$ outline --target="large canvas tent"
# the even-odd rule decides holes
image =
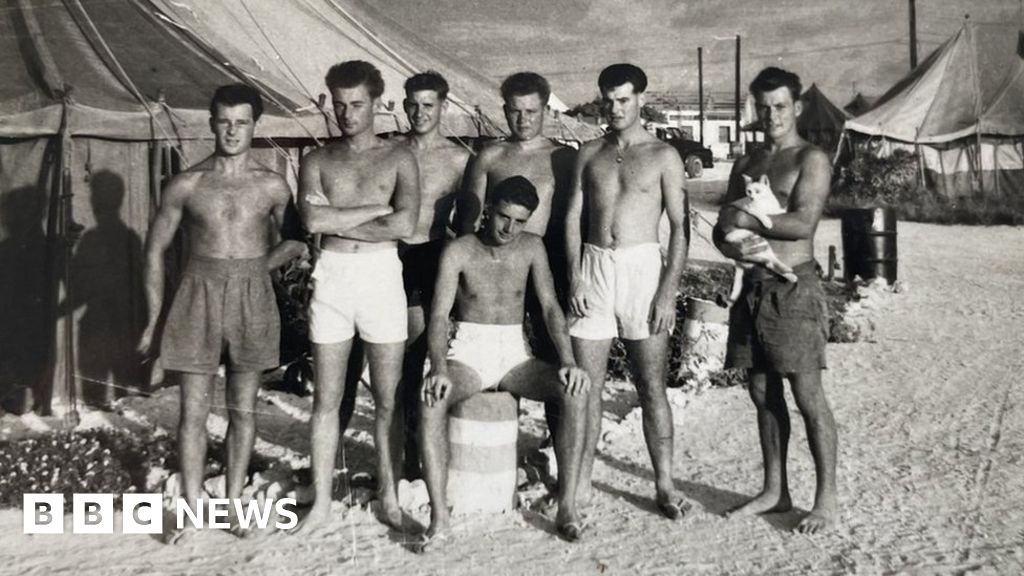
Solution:
[[[953,200],[968,198],[985,202],[1021,202],[1024,179],[1024,152],[1021,139],[1024,135],[1024,62],[1021,58],[1018,29],[1006,26],[967,23],[916,68],[880,98],[871,110],[846,122],[845,132],[866,147],[883,154],[894,148],[910,148],[919,151],[925,184]]]
[[[798,131],[803,138],[831,153],[835,151],[843,129],[844,124],[848,117],[844,112],[834,105],[816,85],[812,84],[800,97],[802,104],[802,111],[797,120]]]
[[[211,2],[195,0],[10,0],[0,15],[0,263],[0,399],[15,386],[33,387],[44,410],[54,389],[61,403],[80,392],[100,402],[110,399],[110,390],[134,386],[146,379],[132,350],[145,319],[141,280],[141,245],[159,197],[161,177],[181,165],[197,161],[211,150],[207,105],[215,86],[241,81],[260,89],[268,108],[257,129],[259,159],[292,177],[301,149],[337,134],[322,78],[330,64],[349,59],[366,59],[382,70],[387,87],[375,127],[379,133],[407,128],[401,105],[403,79],[419,70],[434,69],[446,76],[452,87],[451,104],[443,120],[443,133],[454,136],[501,136],[504,132],[497,84],[414,36],[361,0],[230,0]],[[566,140],[584,140],[597,136],[597,130],[551,112],[546,135]],[[85,230],[73,248],[67,240],[79,224]]]

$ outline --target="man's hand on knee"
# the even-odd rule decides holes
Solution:
[[[575,396],[584,393],[590,389],[590,379],[586,371],[576,366],[564,366],[559,369],[558,374],[561,382],[570,395]]]
[[[453,384],[448,374],[431,372],[424,380],[421,389],[420,400],[429,406],[433,406],[437,402],[442,401],[446,396]]]

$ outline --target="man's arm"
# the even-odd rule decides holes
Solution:
[[[586,391],[590,385],[590,381],[585,371],[578,367],[575,360],[564,314],[556,298],[552,274],[543,241],[538,237],[531,237],[532,256],[529,276],[542,311],[545,326],[554,346],[559,359],[559,377],[572,396]]]
[[[340,208],[332,206],[323,190],[320,172],[320,162],[324,153],[322,148],[308,154],[301,162],[299,176],[299,189],[298,212],[307,230],[314,234],[340,234],[378,217],[391,213],[391,207],[386,205],[366,205],[347,208]]]
[[[661,152],[663,157],[661,183],[662,200],[670,227],[667,264],[662,273],[651,311],[651,332],[658,333],[669,330],[675,325],[676,313],[676,302],[680,276],[685,266],[688,251],[685,208],[684,169],[680,158],[674,149],[667,147]]]
[[[815,147],[808,147],[802,154],[798,176],[790,196],[789,206],[786,213],[772,216],[773,228],[765,229],[756,218],[744,213],[738,217],[736,227],[750,230],[767,238],[782,240],[799,240],[812,238],[822,214],[830,190],[831,176],[831,164],[826,153]]]
[[[531,235],[530,239],[532,256],[530,270],[530,276],[536,296],[540,305],[546,327],[555,347],[561,366],[575,366],[576,364],[568,334],[568,327],[563,313],[555,295],[553,278],[546,252],[542,240]]]
[[[565,234],[565,246],[570,289],[570,310],[578,316],[586,316],[588,309],[588,305],[582,291],[581,280],[582,226],[581,220],[583,211],[584,198],[583,193],[583,174],[585,165],[592,154],[590,146],[585,145],[576,157],[572,171],[572,178],[566,207]]]
[[[164,253],[173,240],[183,214],[185,201],[190,193],[190,186],[185,182],[185,178],[192,178],[193,174],[187,173],[173,178],[163,190],[163,200],[148,232],[145,249],[144,278],[144,287],[147,306],[147,321],[136,350],[143,355],[149,355],[155,330],[162,309],[164,296]]]
[[[457,232],[460,236],[475,232],[481,216],[487,189],[487,174],[491,152],[486,148],[475,157],[470,160],[463,179],[463,187],[458,199],[456,211],[458,222]]]
[[[275,225],[275,244],[268,254],[267,259],[268,270],[274,270],[292,260],[307,253],[307,247],[301,236],[300,226],[297,225],[298,215],[286,183],[278,176],[274,185],[278,201],[275,205],[271,215]]]
[[[457,292],[460,268],[458,251],[460,247],[449,243],[443,250],[439,265],[430,315],[427,327],[427,345],[431,368],[428,377],[424,379],[420,398],[430,406],[436,401],[443,398],[451,384],[448,374],[447,360],[449,328],[449,315],[454,305]]]
[[[409,149],[403,146],[395,149],[397,155],[396,178],[396,185],[393,197],[393,212],[378,217],[344,232],[340,234],[347,238],[371,242],[379,242],[407,238],[415,232],[420,208],[419,173],[417,162]]]

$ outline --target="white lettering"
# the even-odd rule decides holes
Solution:
[[[297,526],[298,522],[297,514],[286,506],[294,508],[296,504],[296,500],[292,498],[283,498],[275,501],[275,510],[279,518],[284,517],[288,518],[288,522],[283,522],[279,520],[276,523],[276,528],[280,530],[289,530]]]

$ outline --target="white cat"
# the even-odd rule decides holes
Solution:
[[[749,214],[757,219],[764,228],[773,228],[771,216],[787,212],[779,203],[771,188],[767,175],[763,175],[756,182],[744,173],[745,189],[745,196],[731,203],[730,205]],[[797,282],[798,278],[789,267],[779,260],[769,245],[765,250],[744,261],[737,261],[732,290],[728,299],[729,304],[734,303],[739,297],[742,286],[744,272],[759,264],[790,282]],[[749,230],[736,228],[726,229],[724,238],[726,242],[737,244],[757,234]]]

